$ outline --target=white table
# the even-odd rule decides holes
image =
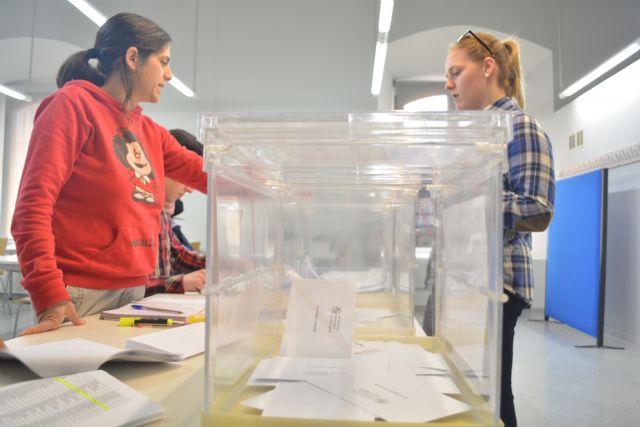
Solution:
[[[104,370],[133,388],[143,393],[166,409],[166,418],[146,425],[153,426],[200,426],[200,414],[204,406],[204,355],[200,354],[178,363],[156,363],[110,362],[102,366]],[[144,328],[119,327],[116,321],[100,320],[97,314],[86,318],[88,324],[81,326],[66,325],[54,331],[18,338],[32,344],[37,344],[51,341],[75,338],[83,338],[122,348],[123,348],[128,337],[159,331],[153,327]],[[39,378],[18,361],[0,360],[0,386]]]

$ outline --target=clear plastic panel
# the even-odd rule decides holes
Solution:
[[[436,336],[420,343],[443,354],[449,364],[455,381],[463,392],[459,398],[475,408],[461,418],[475,425],[494,425],[497,421],[501,308],[498,302],[502,286],[501,178],[506,141],[510,140],[511,124],[509,115],[493,112],[469,113],[275,114],[203,114],[200,118],[200,137],[205,143],[205,167],[209,175],[207,265],[207,371],[205,423],[220,422],[242,425],[260,424],[260,416],[239,405],[241,399],[256,393],[246,382],[259,361],[279,353],[292,279],[349,280],[357,284],[356,309],[384,309],[392,314],[378,320],[356,323],[355,335],[384,340],[414,340],[414,283],[426,274],[416,268],[416,242],[424,238],[415,233],[427,205],[432,216],[426,220],[437,233],[429,238],[436,274]]]

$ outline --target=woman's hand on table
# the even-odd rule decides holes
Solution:
[[[84,325],[85,321],[79,316],[72,302],[70,301],[63,301],[48,307],[39,317],[39,323],[22,331],[19,335],[21,336],[39,333],[56,329],[67,319],[75,325]]]

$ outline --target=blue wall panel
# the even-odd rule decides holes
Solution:
[[[601,264],[602,218],[603,214],[602,203],[604,170],[597,171],[558,181],[556,189],[556,201],[554,217],[549,228],[545,314],[592,336],[598,337],[599,305],[599,295],[601,287]]]

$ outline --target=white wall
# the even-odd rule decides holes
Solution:
[[[637,61],[584,94],[568,105],[557,111],[554,116],[554,123],[550,134],[553,140],[556,159],[556,170],[560,170],[568,165],[585,161],[602,154],[640,143],[640,61]],[[568,146],[568,139],[570,134],[579,130],[584,130],[584,146],[578,149],[569,151]]]

